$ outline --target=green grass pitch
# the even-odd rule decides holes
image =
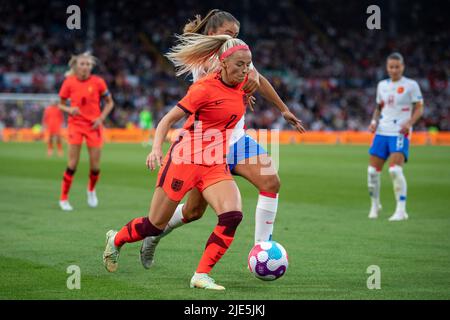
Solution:
[[[411,218],[406,222],[391,223],[387,221],[395,206],[391,182],[386,169],[383,171],[381,192],[383,209],[380,219],[373,221],[368,219],[369,202],[366,179],[368,155],[366,146],[280,146],[280,175],[282,183],[279,208],[273,237],[286,248],[289,254],[290,264],[286,275],[277,281],[264,282],[253,277],[246,267],[247,255],[252,246],[257,191],[247,182],[237,177],[243,200],[244,219],[229,251],[213,270],[212,276],[228,289],[224,292],[212,292],[189,288],[189,281],[197,265],[206,241],[216,222],[216,217],[209,208],[203,219],[178,229],[161,241],[156,256],[156,264],[149,270],[143,269],[139,261],[139,242],[122,248],[119,271],[115,274],[107,273],[102,264],[105,232],[112,228],[118,229],[133,218],[147,214],[156,176],[145,168],[145,159],[149,149],[138,145],[108,144],[103,151],[101,179],[97,188],[100,204],[96,209],[88,208],[86,201],[86,188],[88,177],[87,155],[85,149],[71,189],[71,202],[75,209],[72,213],[62,213],[57,204],[65,159],[47,158],[44,143],[25,144],[1,143],[0,151],[0,299],[450,299],[450,147],[411,147],[410,161],[405,169],[408,186],[408,211]],[[72,264],[81,268],[81,290],[70,290],[66,288],[67,268]],[[367,267],[377,264],[381,270],[381,290],[367,289]]]

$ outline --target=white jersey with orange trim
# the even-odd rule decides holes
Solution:
[[[245,135],[245,115],[243,115],[233,130],[229,143],[230,146],[235,144],[241,138]],[[206,75],[206,71],[207,70],[198,68],[198,69],[193,70],[192,74],[193,80],[194,83],[205,76]],[[249,69],[254,70],[254,66],[252,62]]]
[[[394,82],[390,79],[386,79],[379,82],[377,88],[376,103],[381,105],[381,114],[376,134],[386,136],[398,136],[402,125],[411,118],[414,105],[417,102],[423,102],[422,94],[419,86],[416,81],[403,76],[400,80]]]

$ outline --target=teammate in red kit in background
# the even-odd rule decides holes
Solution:
[[[46,132],[47,144],[47,156],[53,156],[53,145],[55,139],[56,141],[58,153],[58,156],[63,157],[63,151],[61,133],[61,129],[64,122],[64,117],[62,112],[58,106],[57,102],[46,107],[44,111],[42,122],[44,128]]]
[[[90,162],[90,170],[87,194],[88,205],[95,208],[98,204],[98,201],[95,190],[95,186],[99,178],[100,170],[100,162],[101,150],[103,141],[102,136],[102,124],[114,106],[114,102],[105,82],[101,77],[90,74],[95,64],[95,59],[91,54],[86,52],[72,57],[69,63],[70,69],[66,74],[66,78],[63,83],[59,93],[61,99],[59,108],[69,114],[68,125],[68,138],[69,148],[68,165],[63,177],[61,194],[59,203],[62,210],[67,211],[73,210],[68,200],[68,195],[79,160],[83,140],[86,140]],[[102,97],[104,100],[104,107],[102,112],[100,105]],[[69,100],[71,105],[66,105]]]

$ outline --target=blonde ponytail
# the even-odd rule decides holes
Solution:
[[[221,54],[230,48],[239,45],[246,45],[242,40],[234,38],[228,35],[219,35],[209,36],[193,33],[187,33],[182,35],[177,35],[177,44],[165,55],[174,65],[176,69],[176,75],[179,76],[190,73],[194,70],[206,70],[207,75],[208,74],[219,69],[219,58]]]
[[[195,15],[195,16],[194,20],[189,20],[189,22],[184,26],[183,33],[203,33],[201,32],[200,32],[207,23],[211,17],[215,14],[221,10],[215,9],[213,9],[202,19],[201,15]]]

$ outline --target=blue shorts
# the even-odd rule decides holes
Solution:
[[[237,142],[230,146],[229,153],[227,156],[227,161],[229,168],[232,173],[235,167],[240,161],[256,156],[263,154],[267,154],[267,151],[260,145],[249,135],[246,134],[240,138]]]
[[[386,160],[392,153],[399,152],[403,154],[405,158],[405,163],[408,159],[409,151],[409,139],[400,133],[398,136],[391,136],[375,135],[372,145],[369,151],[369,154]]]

